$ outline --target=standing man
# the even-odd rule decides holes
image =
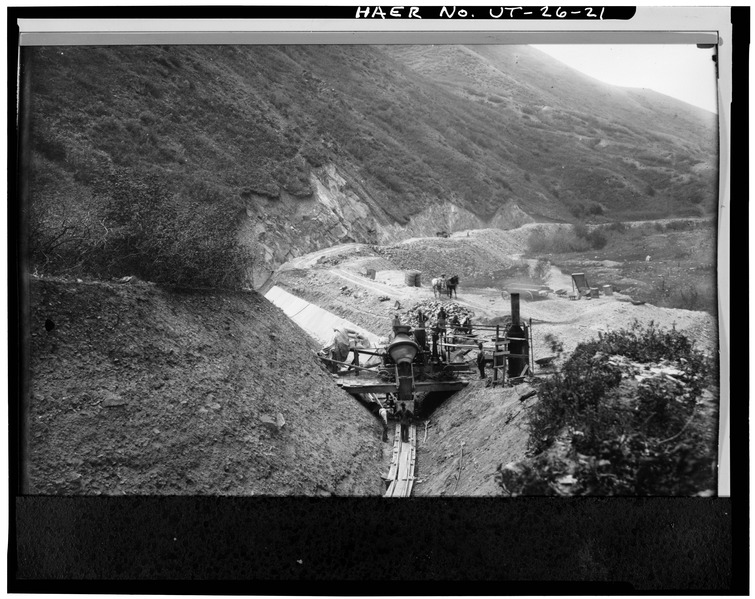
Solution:
[[[485,353],[483,349],[483,344],[478,342],[478,348],[477,363],[480,374],[481,379],[486,379],[485,370],[485,362],[486,358]]]
[[[457,343],[456,335],[461,332],[460,329],[460,322],[457,315],[455,313],[451,318],[449,322],[449,333],[451,337],[451,343]]]
[[[426,345],[426,335],[425,324],[428,319],[420,310],[418,313],[418,324],[414,332],[414,336],[417,343],[420,347],[421,351],[425,351]]]
[[[403,401],[397,415],[398,416],[401,428],[401,438],[402,442],[409,442],[409,428],[412,422],[413,414],[411,411],[406,408],[406,405]]]
[[[391,411],[391,412],[395,414],[397,410],[396,407],[396,401],[394,395],[391,393],[387,393],[386,396],[386,404]]]
[[[437,325],[432,329],[432,358],[438,358],[438,346],[440,331]]]
[[[443,336],[446,331],[446,319],[447,315],[443,307],[441,307],[438,313],[437,320],[437,326]]]
[[[383,426],[383,442],[388,441],[388,422],[387,411],[385,407],[381,404],[379,400],[377,401],[379,408],[379,416],[382,422]]]
[[[388,337],[389,342],[395,338],[397,330],[396,327],[401,325],[401,321],[399,313],[395,313],[392,323],[392,331]]]

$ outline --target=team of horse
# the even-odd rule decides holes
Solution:
[[[449,298],[458,297],[457,292],[457,288],[459,281],[458,275],[454,275],[448,278],[444,277],[433,278],[432,281],[433,293],[436,298],[440,297],[445,294],[447,294]]]

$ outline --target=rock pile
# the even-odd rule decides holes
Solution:
[[[611,364],[619,368],[625,378],[633,378],[637,381],[641,382],[647,379],[658,377],[663,377],[671,380],[681,385],[685,384],[678,378],[685,376],[685,372],[676,366],[677,365],[667,360],[663,360],[656,364],[640,363],[632,361],[624,355],[612,355],[606,360]]]
[[[455,302],[443,302],[435,300],[426,300],[416,304],[411,308],[405,311],[402,316],[402,321],[413,324],[417,323],[418,312],[421,311],[426,316],[431,319],[427,323],[433,325],[437,320],[437,316],[442,306],[445,309],[448,321],[452,320],[453,316],[457,316],[460,322],[467,316],[474,319],[474,312],[468,308],[460,305]]]

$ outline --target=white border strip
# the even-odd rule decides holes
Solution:
[[[58,46],[77,45],[81,46],[128,45],[222,45],[313,44],[481,44],[512,44],[516,45],[533,44],[719,44],[718,32],[609,31],[603,30],[572,32],[537,31],[435,31],[389,32],[367,31],[312,31],[306,32],[266,31],[252,32],[235,30],[223,32],[210,31],[196,32],[142,32],[138,31],[102,32],[38,32],[20,33],[20,46]]]

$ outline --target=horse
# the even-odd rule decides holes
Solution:
[[[438,298],[445,292],[446,288],[446,284],[445,280],[441,277],[435,278],[431,281],[433,289],[434,297]]]
[[[451,276],[446,282],[446,288],[448,293],[448,297],[451,298],[454,296],[458,297],[456,290],[459,280],[458,275]]]

